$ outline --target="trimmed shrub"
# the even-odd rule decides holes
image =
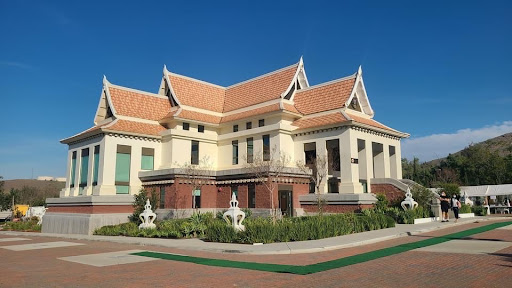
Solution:
[[[471,210],[476,216],[486,216],[487,214],[487,209],[485,207],[481,206],[473,206],[472,205]]]
[[[37,225],[38,221],[37,217],[34,217],[37,219],[31,219],[26,221],[6,222],[4,226],[3,225],[3,230],[14,231],[35,232],[41,232],[41,225]]]
[[[461,204],[461,208],[459,209],[460,211],[458,212],[463,213],[472,213],[471,210],[471,206],[470,206],[466,204]]]

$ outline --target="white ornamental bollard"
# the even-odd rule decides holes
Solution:
[[[38,219],[38,223],[36,224],[41,225],[42,223],[43,217],[45,213],[45,212],[48,208],[43,207],[45,206],[36,206],[34,207],[30,207],[27,211],[26,216],[23,218],[29,219],[32,217],[37,217]]]
[[[238,201],[237,201],[235,193],[232,193],[232,198],[230,202],[230,208],[223,214],[223,218],[229,223],[228,215],[231,219],[233,228],[237,231],[244,231],[245,229],[244,225],[242,225],[242,222],[245,218],[245,214],[238,206]]]
[[[147,199],[145,207],[145,210],[139,216],[139,217],[142,222],[139,226],[139,229],[141,229],[156,228],[156,225],[152,222],[154,222],[156,218],[156,214],[151,210],[151,205],[149,199]]]
[[[412,198],[412,194],[410,191],[409,187],[408,186],[406,194],[406,198],[401,203],[402,208],[405,210],[411,210],[417,207],[418,205],[418,203]]]

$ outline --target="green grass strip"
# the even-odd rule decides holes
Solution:
[[[443,243],[451,240],[465,238],[475,234],[486,232],[494,229],[512,224],[512,222],[499,222],[484,226],[442,236],[427,239],[411,243],[404,244],[356,255],[319,263],[301,266],[265,263],[246,262],[218,259],[213,259],[172,254],[145,251],[130,254],[134,255],[161,259],[177,261],[193,263],[210,266],[225,267],[254,270],[278,273],[288,273],[302,275],[311,274],[361,263],[401,253],[415,249]]]

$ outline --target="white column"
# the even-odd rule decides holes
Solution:
[[[315,142],[316,156],[321,157],[325,158],[323,159],[328,159],[326,144],[325,140],[316,140]],[[327,186],[328,184],[327,179],[323,179],[322,183],[320,183],[319,188],[319,194],[324,194],[328,192],[328,188]],[[327,167],[324,168],[327,169]]]
[[[390,178],[390,162],[389,149],[389,145],[383,143],[383,151],[384,157],[383,155],[384,165],[384,178]]]
[[[401,155],[401,151],[400,140],[398,140],[396,145],[395,148],[395,152],[396,160],[395,158],[396,163],[397,171],[396,175],[397,179],[402,179],[402,168]]]
[[[340,193],[363,193],[363,188],[359,181],[359,167],[357,163],[352,163],[352,159],[358,159],[357,139],[353,130],[347,127],[340,135],[340,164],[341,172]]]
[[[374,174],[374,178],[385,178],[385,169],[384,152],[380,150],[384,150],[382,143],[372,142],[372,154],[373,158]],[[379,153],[377,154],[375,156],[375,153]]]
[[[64,189],[62,191],[61,189],[60,197],[68,197],[70,194],[70,188],[69,188],[71,180],[71,172],[72,154],[72,150],[68,150],[67,164],[66,173],[66,185]]]
[[[84,187],[87,189],[84,189],[83,193],[84,197],[86,195],[92,195],[92,191],[93,185],[92,187],[93,179],[93,174],[94,154],[94,145],[92,145],[88,147],[89,149],[89,155],[88,172],[87,187]]]
[[[367,192],[371,194],[371,189],[370,180],[373,176],[373,161],[372,156],[371,141],[366,140],[362,139],[357,139],[362,141],[364,145],[364,149],[360,151],[358,151],[359,158],[358,163],[360,176],[359,174],[360,179],[362,179],[366,180],[367,184]]]

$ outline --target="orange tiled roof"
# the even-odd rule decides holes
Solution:
[[[337,81],[324,85],[320,85],[298,90],[295,95],[293,100],[298,111],[305,115],[336,109],[342,108],[350,96],[356,79],[355,76],[350,78]]]
[[[166,130],[166,128],[160,125],[156,124],[151,124],[131,121],[125,120],[118,120],[110,126],[102,128],[109,131],[113,131],[126,132],[146,135],[159,136],[159,132]]]
[[[183,110],[182,110],[180,114],[176,115],[175,117],[192,120],[210,123],[215,124],[219,124],[221,120],[221,117],[207,114],[193,111]]]
[[[372,119],[368,119],[350,114],[348,116],[354,120],[355,121],[364,124],[374,127],[383,129],[391,131],[396,131],[392,129]]]
[[[172,87],[177,97],[181,104],[217,112],[222,112],[225,98],[225,88],[179,75],[175,74],[169,74],[169,79]]]
[[[333,113],[320,116],[316,117],[298,119],[291,124],[300,128],[298,129],[304,129],[322,126],[339,123],[345,122],[348,120],[339,112],[335,112],[337,113]]]
[[[284,110],[295,113],[300,114],[301,114],[296,108],[294,105],[284,103],[283,105],[284,109]]]
[[[221,122],[224,123],[241,119],[249,117],[267,113],[280,110],[279,104],[275,103],[270,105],[259,108],[254,109],[247,111],[238,113],[223,117]]]
[[[113,106],[117,114],[120,115],[150,120],[158,120],[164,117],[169,111],[171,107],[168,99],[161,98],[140,93],[115,87],[109,87],[109,90]]]
[[[223,112],[227,112],[275,99],[279,99],[281,95],[289,86],[297,70],[297,64],[295,64],[272,73],[238,84],[228,87],[226,93]]]

